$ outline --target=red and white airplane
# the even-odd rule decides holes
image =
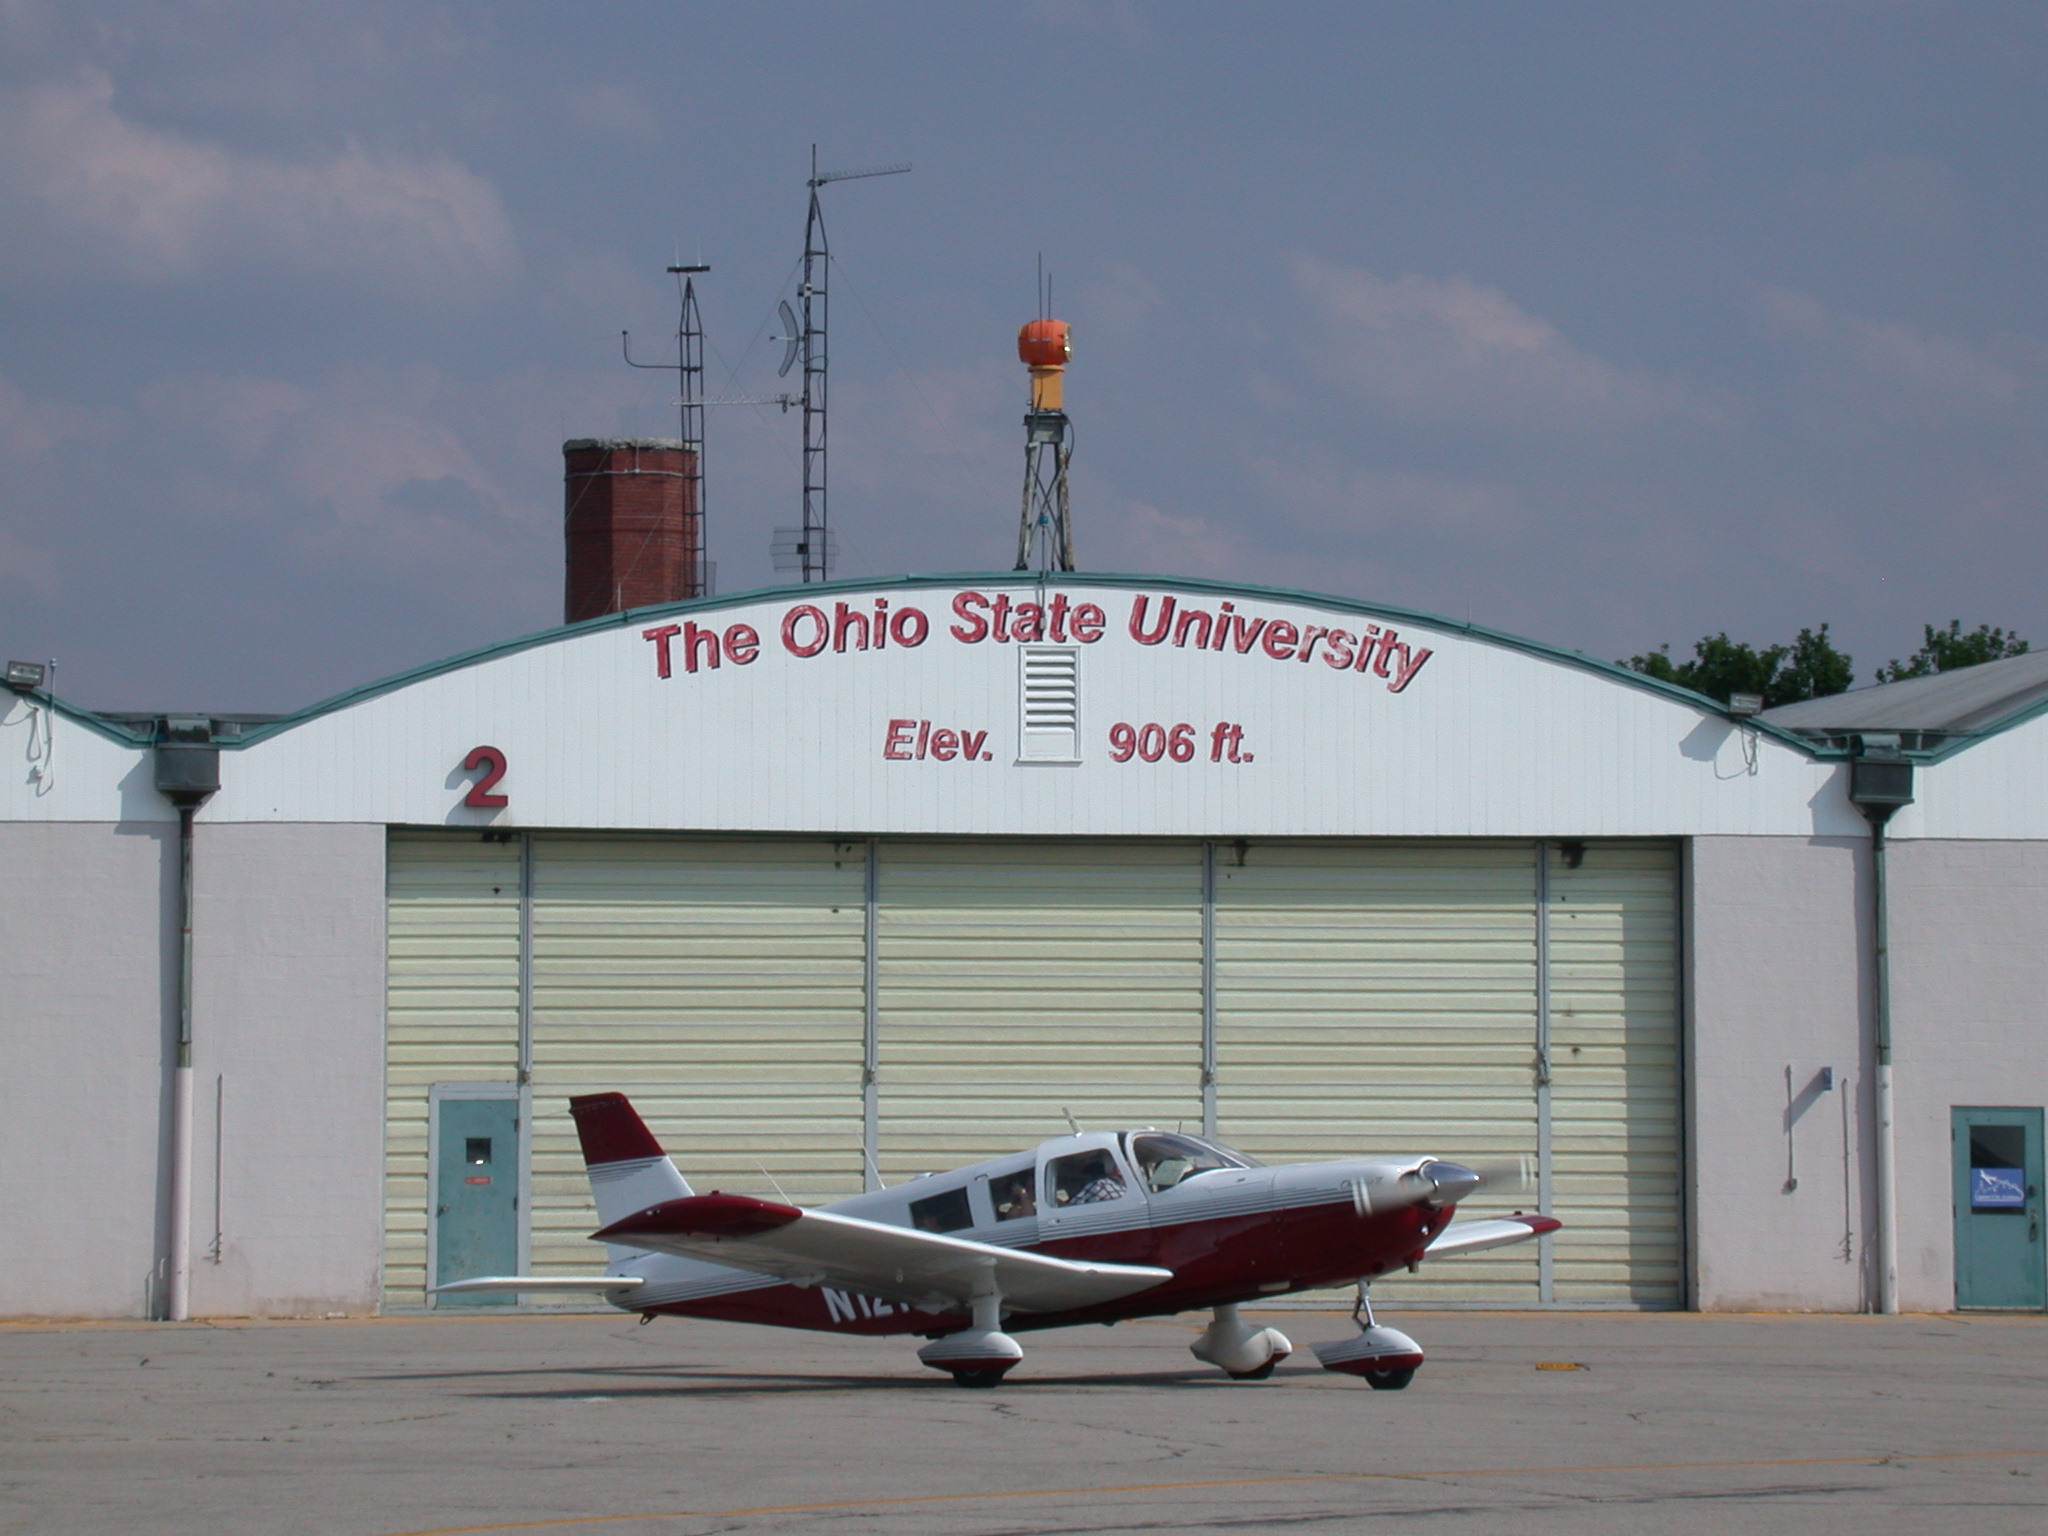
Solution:
[[[807,1209],[739,1193],[694,1193],[623,1094],[606,1093],[571,1099],[609,1262],[602,1277],[482,1277],[436,1287],[437,1292],[594,1290],[620,1310],[872,1335],[922,1334],[920,1360],[968,1386],[994,1386],[1023,1356],[1011,1333],[1211,1309],[1214,1317],[1191,1351],[1236,1379],[1263,1379],[1293,1350],[1284,1334],[1241,1321],[1239,1307],[1299,1290],[1359,1284],[1358,1335],[1312,1348],[1325,1369],[1363,1376],[1377,1390],[1405,1388],[1425,1356],[1409,1336],[1374,1321],[1364,1291],[1372,1278],[1422,1262],[1526,1240],[1561,1227],[1549,1216],[1523,1215],[1453,1224],[1454,1206],[1486,1182],[1474,1169],[1437,1158],[1355,1158],[1271,1167],[1200,1137],[1153,1129],[1069,1134],[1025,1151]]]

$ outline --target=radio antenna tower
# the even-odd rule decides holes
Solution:
[[[1025,476],[1015,571],[1031,570],[1035,554],[1038,570],[1076,570],[1068,484],[1068,467],[1072,447],[1069,421],[1063,409],[1063,375],[1072,350],[1068,323],[1050,317],[1051,285],[1040,264],[1039,316],[1021,328],[1017,342],[1020,359],[1028,366],[1031,382],[1030,407],[1024,419],[1026,434]]]
[[[696,570],[691,573],[687,597],[707,596],[711,590],[711,568],[708,552],[708,517],[704,495],[704,399],[702,386],[704,335],[694,290],[694,275],[710,272],[709,264],[669,264],[666,271],[681,278],[681,299],[677,334],[677,361],[674,365],[643,363],[631,358],[629,332],[621,330],[623,359],[632,367],[665,370],[672,366],[678,374],[679,439],[687,452],[683,507],[696,513],[699,536]]]
[[[796,345],[789,347],[779,373],[786,374],[800,352],[803,367],[801,401],[803,420],[802,483],[802,527],[798,530],[778,530],[773,551],[778,569],[800,568],[804,583],[828,579],[831,538],[828,521],[828,294],[829,246],[818,193],[823,186],[840,181],[906,173],[913,168],[908,163],[820,173],[815,143],[812,147],[808,208],[798,315],[792,316],[784,304],[784,323]]]

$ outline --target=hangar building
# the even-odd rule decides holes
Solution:
[[[1529,1161],[1530,1185],[1472,1201],[1558,1214],[1558,1235],[1384,1283],[1388,1304],[1830,1310],[2043,1305],[2040,1200],[2048,958],[2048,655],[1749,716],[1581,655],[1416,612],[1316,595],[1186,579],[1008,574],[822,584],[628,609],[462,656],[269,720],[96,717],[24,684],[0,696],[5,1116],[0,1116],[0,1315],[359,1315],[427,1307],[429,1283],[481,1271],[587,1272],[600,1261],[566,1098],[601,1088],[630,1092],[696,1185],[823,1199],[1027,1145],[1078,1123],[1199,1127],[1267,1161],[1371,1151]],[[1879,1045],[1888,1032],[1892,1126],[1880,1122]],[[1883,907],[1868,813],[1883,818]]]

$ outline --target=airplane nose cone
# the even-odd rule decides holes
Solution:
[[[1453,1206],[1479,1188],[1483,1181],[1480,1174],[1468,1167],[1444,1160],[1429,1160],[1416,1171],[1431,1190],[1423,1203],[1434,1208]]]

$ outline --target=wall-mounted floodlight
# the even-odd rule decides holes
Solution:
[[[1761,694],[1749,693],[1734,693],[1728,698],[1727,707],[1729,714],[1739,717],[1751,717],[1761,713],[1764,707],[1764,699]]]
[[[20,691],[31,691],[43,688],[47,675],[47,667],[42,663],[18,661],[10,661],[6,663],[5,680],[7,686]]]

